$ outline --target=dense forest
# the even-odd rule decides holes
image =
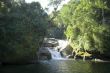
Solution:
[[[71,0],[68,4],[63,6],[63,8],[59,11],[57,17],[53,20],[57,23],[63,24],[65,26],[66,30],[64,32],[66,36],[66,37],[70,43],[70,44],[73,49],[73,53],[75,54],[74,58],[76,58],[77,55],[83,56],[85,59],[85,56],[90,56],[91,54],[94,55],[98,55],[102,57],[109,57],[110,59],[110,1],[108,0]]]
[[[88,56],[92,56],[91,55],[96,57],[98,54],[98,57],[105,57],[110,58],[110,1],[108,0],[72,0],[67,4],[63,5],[63,7],[59,10],[57,10],[59,5],[64,0],[50,0],[51,5],[55,6],[54,10],[51,14],[47,14],[45,10],[42,7],[39,2],[26,3],[25,0],[0,0],[0,62],[9,63],[13,63],[28,62],[36,58],[37,52],[42,43],[45,36],[50,37],[52,37],[62,39],[66,38],[69,42],[73,50],[72,52],[74,55],[74,59],[78,56],[84,57]]]
[[[36,50],[37,51],[39,47],[42,42],[47,30],[48,19],[48,15],[47,14],[43,9],[40,4],[41,3],[36,2],[30,3],[25,3],[25,0],[20,0],[16,1],[12,0],[0,0],[0,61],[6,63],[23,62],[29,61],[35,58],[36,54]]]

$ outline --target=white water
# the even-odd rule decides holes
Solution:
[[[59,50],[61,51],[67,47],[68,44],[69,46],[69,42],[66,40],[58,40],[59,46],[56,47],[61,49]]]
[[[67,40],[62,40],[53,38],[51,39],[45,39],[51,42],[48,43],[58,42],[58,45],[55,47],[48,47],[48,49],[51,54],[52,59],[56,59],[54,60],[58,59],[56,60],[62,59],[66,59],[62,57],[60,51],[61,51],[66,48],[69,43]],[[54,39],[56,40],[53,40]]]
[[[53,48],[54,49],[48,48],[49,52],[50,51],[52,59],[63,59],[63,58],[60,53],[61,52],[59,52]]]

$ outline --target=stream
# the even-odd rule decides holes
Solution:
[[[74,61],[75,60],[71,60],[67,59],[69,60],[51,60],[39,61],[39,62],[35,64],[23,65],[11,65],[1,66],[0,69],[0,73],[109,73],[110,63],[101,63],[97,62],[85,61],[85,62],[80,60]]]
[[[50,53],[51,51],[52,59],[50,60],[41,60],[34,64],[20,65],[10,65],[0,66],[0,73],[109,73],[110,63],[104,62],[98,62],[86,61],[78,60],[74,61],[73,59],[66,59],[62,57],[61,58],[60,52],[57,51],[53,49],[49,49]]]
[[[35,64],[19,65],[10,65],[0,66],[0,73],[109,73],[110,63],[104,62],[100,62],[86,61],[78,60],[74,61],[73,59],[69,59],[63,58],[58,50],[48,48],[48,49],[51,54],[52,59],[50,60],[40,60],[36,63]]]

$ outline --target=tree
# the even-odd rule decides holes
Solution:
[[[83,56],[85,56],[84,52],[85,53],[87,53],[87,51],[98,51],[102,54],[108,54],[110,56],[108,52],[110,52],[109,46],[110,42],[110,33],[109,35],[110,31],[110,27],[108,17],[110,17],[109,12],[110,12],[109,5],[110,7],[109,3],[110,3],[108,0],[72,0],[67,4],[69,5],[65,5],[60,11],[60,14],[58,15],[66,26],[67,26],[67,28],[65,32],[66,35],[71,44],[71,47],[72,45],[74,51],[75,51],[78,56],[80,50],[81,52],[81,49],[85,49],[83,51]]]
[[[24,2],[11,2],[12,0],[5,2],[7,0],[4,0],[0,2],[3,3],[4,6],[1,5],[0,12],[1,13],[0,18],[0,49],[0,60],[1,62],[10,63],[27,62],[35,58],[36,54],[37,51],[41,44],[46,33],[46,31],[48,23],[48,17],[47,13],[46,13],[38,2],[28,3],[28,4]]]

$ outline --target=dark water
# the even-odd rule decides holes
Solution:
[[[0,73],[110,73],[110,63],[100,63],[96,62],[98,63],[87,61],[85,62],[81,61],[65,60],[52,60],[48,61],[40,61],[40,62],[36,64],[22,65],[13,65],[1,66],[0,69]]]

